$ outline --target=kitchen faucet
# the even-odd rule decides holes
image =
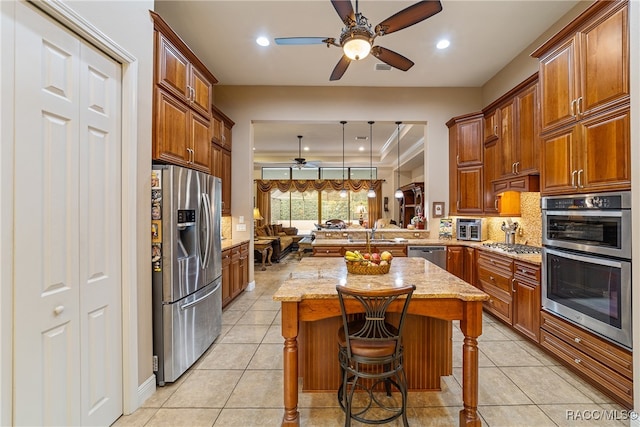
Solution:
[[[375,237],[375,233],[377,228],[377,221],[373,226],[370,233],[370,238],[372,241]]]

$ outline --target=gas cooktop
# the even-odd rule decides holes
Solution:
[[[483,246],[504,251],[508,253],[521,254],[537,254],[541,253],[541,248],[539,247],[532,246],[520,244],[494,243],[483,243]]]

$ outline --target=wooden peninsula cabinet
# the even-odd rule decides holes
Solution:
[[[182,40],[157,13],[150,11],[154,24],[155,61],[154,68],[155,87],[154,92],[153,136],[152,155],[153,160],[187,167],[209,173],[211,172],[211,106],[213,85],[218,82],[215,78]]]
[[[628,1],[604,2],[596,2],[564,29],[534,52],[532,56],[540,58],[539,77],[540,84],[542,140],[541,191],[543,195],[625,190],[630,189],[630,121],[628,5]]]

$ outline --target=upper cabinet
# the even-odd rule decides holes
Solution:
[[[542,99],[542,131],[546,132],[593,115],[617,105],[629,101],[629,57],[628,6],[627,1],[597,2],[556,36],[531,55],[540,58],[540,79]]]
[[[213,85],[218,82],[182,40],[158,14],[150,12],[154,21],[155,45],[153,139],[152,156],[154,160],[184,166],[211,174],[211,105],[213,94]]]
[[[630,189],[629,41],[628,26],[628,1],[604,1],[595,3],[559,33],[531,55],[540,58],[539,72],[541,100],[541,191],[543,195],[620,190]]]
[[[232,129],[234,122],[215,106],[212,106],[212,118],[211,122],[212,132],[211,142],[212,158],[212,174],[221,178],[222,182],[222,215],[227,216],[231,215],[231,165]]]
[[[484,141],[483,134],[483,113],[474,113],[453,118],[446,124],[449,128],[450,186],[450,213],[478,214],[483,212],[484,201],[483,164]]]

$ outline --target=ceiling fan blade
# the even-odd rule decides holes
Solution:
[[[331,0],[331,2],[344,24],[348,26],[355,21],[355,15],[354,10],[352,4],[350,0]]]
[[[382,61],[395,68],[405,71],[409,70],[414,64],[414,62],[403,56],[395,52],[380,46],[374,46],[371,51],[371,54]]]
[[[383,21],[376,27],[376,33],[380,35],[389,34],[408,27],[424,20],[438,13],[443,9],[440,1],[436,0],[437,1],[421,1],[404,9]]]
[[[338,80],[343,76],[347,69],[351,61],[346,55],[343,55],[339,61],[336,65],[330,77],[330,81],[333,81]]]
[[[322,37],[287,37],[285,38],[275,38],[274,40],[277,45],[303,45],[320,44],[331,43],[332,38]]]

